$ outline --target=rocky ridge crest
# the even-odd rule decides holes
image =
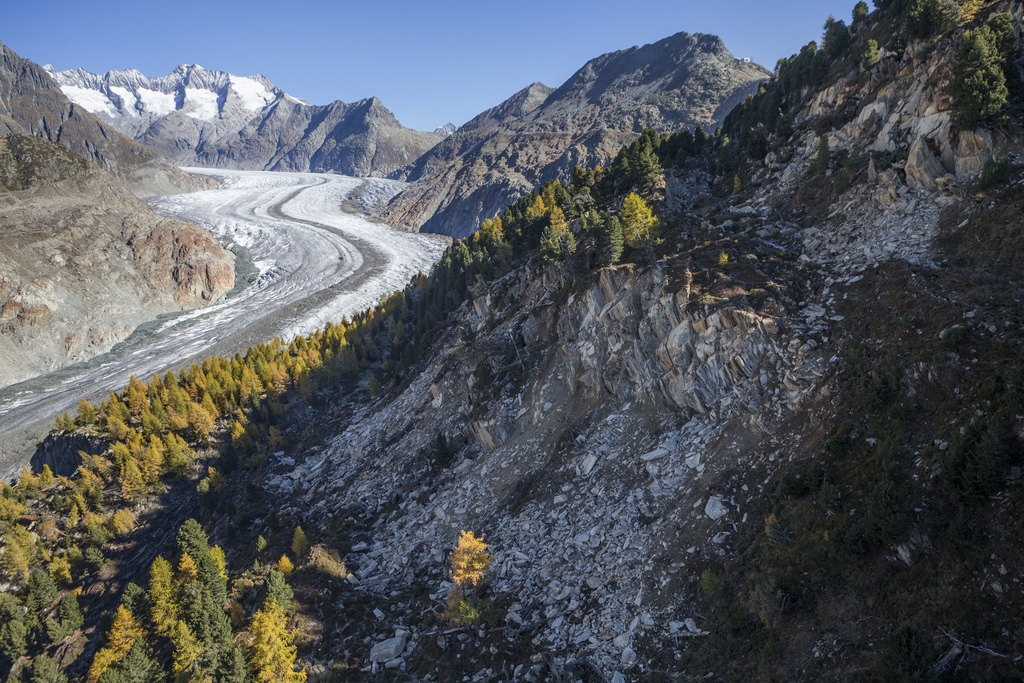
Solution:
[[[566,179],[573,166],[606,165],[624,144],[632,142],[645,127],[669,132],[700,125],[713,129],[734,105],[742,101],[770,73],[758,65],[735,58],[714,35],[680,33],[653,44],[610,53],[590,61],[555,91],[537,82],[471,121],[421,158],[407,177],[413,183],[390,203],[383,217],[397,227],[462,237],[475,231],[483,219],[496,215],[505,206],[543,182],[556,177]]]

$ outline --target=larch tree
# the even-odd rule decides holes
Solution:
[[[481,537],[476,536],[473,532],[464,530],[461,533],[455,549],[450,555],[451,567],[451,581],[460,588],[473,587],[483,579],[494,557],[486,550],[487,546]]]
[[[291,549],[294,555],[299,559],[301,558],[310,545],[307,537],[301,526],[297,526],[294,533],[291,545]]]
[[[179,618],[179,607],[175,596],[177,588],[170,563],[162,557],[158,556],[151,566],[150,575],[149,594],[152,605],[153,619],[158,633],[165,636],[171,636]]]
[[[630,193],[625,199],[619,216],[622,224],[623,237],[626,244],[633,248],[644,248],[657,240],[657,232],[658,222],[649,205],[637,193]]]
[[[253,639],[251,649],[251,659],[256,681],[260,683],[301,683],[306,680],[306,673],[294,671],[296,652],[293,634],[288,631],[285,610],[274,601],[270,601],[254,615],[250,629]]]
[[[106,670],[120,661],[132,648],[136,641],[143,636],[143,630],[126,606],[122,605],[117,608],[112,626],[107,635],[107,645],[96,653],[86,679],[88,683],[97,683]]]

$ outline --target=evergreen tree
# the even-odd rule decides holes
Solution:
[[[610,266],[619,262],[623,248],[623,238],[622,225],[618,218],[604,213],[598,220],[594,230],[599,263],[603,266]]]
[[[1008,95],[1015,100],[1024,99],[1024,85],[1021,80],[1017,59],[1019,54],[1017,37],[1015,31],[1015,19],[1009,12],[1003,12],[992,17],[987,24],[993,34],[996,50],[999,55]]]
[[[271,602],[275,603],[285,610],[290,609],[293,599],[293,592],[282,573],[275,569],[271,569],[268,573],[264,587],[261,603],[261,607]]]
[[[33,660],[28,679],[29,683],[67,683],[68,679],[54,660],[44,655],[37,655]]]
[[[852,36],[844,21],[840,20],[836,20],[830,15],[824,26],[824,33],[822,41],[822,48],[825,54],[831,59],[836,59],[842,56],[850,46],[852,42]]]
[[[881,58],[881,52],[876,41],[870,38],[867,42],[862,60],[862,67],[868,71],[874,68],[879,62]]]
[[[79,605],[77,597],[74,593],[67,593],[61,600],[55,614],[45,623],[50,641],[59,645],[84,624],[84,616]]]
[[[653,192],[664,170],[654,150],[649,138],[644,138],[636,160],[636,170],[639,180],[638,185],[641,193],[647,195]]]
[[[953,70],[952,87],[957,127],[961,130],[972,130],[997,117],[1007,104],[1008,93],[1002,67],[1002,61],[996,45],[996,36],[987,25],[976,29],[965,31],[957,47],[957,56]]]
[[[287,630],[285,610],[274,601],[270,601],[258,612],[254,615],[250,630],[253,638],[251,656],[256,682],[261,683],[301,683],[306,680],[306,673],[293,671],[296,655],[296,648],[294,644],[294,635]]]
[[[216,673],[216,683],[246,683],[249,679],[249,669],[243,647],[235,642],[221,652]]]
[[[123,659],[119,665],[120,673],[126,683],[156,683],[167,679],[163,668],[153,655],[144,638],[139,638]]]
[[[144,589],[131,581],[125,588],[122,597],[121,604],[127,608],[140,623],[148,623],[152,617],[152,602]]]
[[[852,20],[854,25],[858,25],[866,21],[869,15],[869,7],[863,0],[859,0],[854,7],[852,15]]]
[[[0,651],[12,662],[16,660],[27,653],[28,649],[28,642],[29,628],[20,620],[16,619],[12,619],[3,624],[0,628]]]
[[[911,38],[926,40],[938,34],[945,33],[953,28],[960,16],[960,9],[958,3],[953,0],[911,0],[907,13],[906,27]]]
[[[28,583],[28,593],[27,604],[30,610],[37,613],[49,608],[57,596],[57,589],[48,573],[40,570],[34,570],[30,572]]]

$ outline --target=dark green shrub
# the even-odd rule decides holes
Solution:
[[[716,601],[720,599],[724,593],[724,583],[712,569],[708,568],[703,571],[700,578],[700,583],[703,591],[711,600]]]
[[[915,683],[933,680],[931,666],[934,654],[928,644],[917,630],[905,625],[886,637],[880,652],[876,673],[879,681],[883,683]]]
[[[906,500],[895,483],[891,481],[884,481],[875,487],[870,495],[867,516],[868,529],[875,540],[889,547],[895,547],[907,538],[909,522]]]
[[[991,159],[985,162],[979,183],[982,188],[986,189],[1007,184],[1011,177],[1011,166],[1008,154],[1004,151],[996,160]]]
[[[996,418],[987,423],[977,421],[967,426],[962,433],[957,435],[942,461],[943,478],[957,498],[963,500],[975,500],[1002,487],[1003,478],[1014,452],[1014,437],[1005,420]]]

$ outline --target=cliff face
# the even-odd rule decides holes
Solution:
[[[99,354],[130,335],[137,325],[162,313],[206,305],[221,299],[234,283],[234,255],[222,249],[208,233],[193,225],[159,216],[107,173],[59,145],[34,136],[11,134],[0,141],[0,310],[0,387]]]
[[[166,77],[148,78],[136,70],[112,71],[99,75],[80,70],[49,73],[52,78],[73,101],[87,107],[106,122],[180,164],[251,170],[335,172],[356,176],[388,176],[409,165],[448,134],[447,128],[431,133],[404,128],[376,97],[349,104],[338,101],[319,107],[290,96],[261,75],[246,77],[184,64]]]
[[[154,151],[118,132],[66,97],[43,68],[21,57],[0,42],[0,113],[16,123],[23,131],[61,144],[113,174],[137,194],[143,196],[210,189],[217,186],[215,179],[185,173],[167,162]]]
[[[624,144],[632,142],[645,127],[669,132],[701,125],[712,129],[770,73],[760,66],[734,58],[716,36],[681,33],[653,44],[607,54],[589,62],[556,91],[536,83],[462,127],[418,161],[408,177],[414,182],[390,203],[384,218],[399,227],[462,237],[475,231],[483,219],[492,216],[533,187],[555,177],[566,179],[573,166],[606,165]]]

